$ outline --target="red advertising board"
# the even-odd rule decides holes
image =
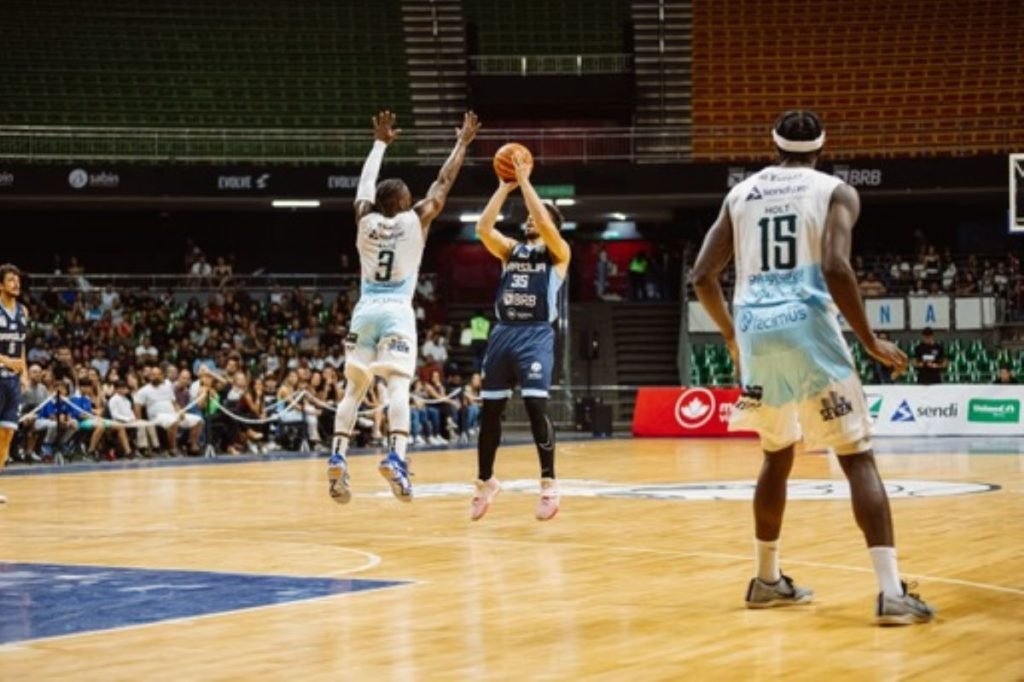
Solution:
[[[633,420],[633,435],[644,437],[686,437],[753,436],[752,432],[728,432],[728,422],[734,404],[740,395],[740,388],[670,387],[639,388]]]

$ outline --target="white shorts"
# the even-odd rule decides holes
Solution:
[[[846,454],[870,448],[870,417],[863,390],[852,358],[836,322],[824,311],[797,303],[757,308],[739,308],[737,312],[737,332],[744,393],[736,404],[730,419],[730,430],[756,431],[760,436],[763,449],[770,452],[780,450],[803,439],[807,449],[834,448]]]
[[[169,413],[165,413],[156,416],[151,420],[164,429],[168,429],[176,424],[180,427],[187,429],[191,429],[201,423],[202,419],[197,415],[189,413],[183,413],[180,417],[176,414]]]
[[[417,341],[415,314],[409,302],[393,298],[364,297],[357,303],[353,316],[349,335],[346,339],[346,366],[350,363],[353,369],[385,377],[394,374],[413,378],[416,369]]]

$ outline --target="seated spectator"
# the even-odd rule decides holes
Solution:
[[[424,397],[423,382],[418,378],[413,380],[410,390],[410,416],[412,445],[417,446],[425,445],[432,437],[431,426]]]
[[[227,286],[233,276],[233,269],[231,265],[225,261],[224,257],[218,256],[214,267],[212,271],[212,275],[218,287],[221,288]]]
[[[159,350],[152,344],[150,336],[146,335],[142,339],[140,343],[135,350],[136,360],[139,364],[150,362],[156,362],[159,358]]]
[[[38,431],[45,431],[42,449],[44,455],[60,454],[64,447],[76,433],[78,428],[78,420],[74,417],[69,402],[71,383],[70,378],[55,383],[56,394],[53,400],[46,404],[37,414],[37,419],[33,428]]]
[[[150,369],[148,384],[140,388],[135,403],[138,419],[147,418],[155,422],[158,426],[166,431],[169,451],[172,456],[177,456],[177,439],[179,426],[184,426],[189,432],[189,454],[199,455],[199,439],[202,429],[202,419],[194,414],[180,412],[176,404],[173,385],[164,378],[163,368],[155,366]]]
[[[956,286],[955,293],[959,296],[972,296],[978,294],[978,287],[973,273],[968,270],[963,273]]]
[[[441,372],[435,369],[431,372],[430,381],[425,384],[426,393],[434,408],[439,412],[441,431],[440,435],[444,445],[457,439],[458,431],[457,425],[454,420],[454,416],[461,405],[454,397],[449,397],[449,392],[442,379]]]
[[[105,378],[110,369],[110,361],[107,357],[106,349],[101,346],[94,349],[93,358],[90,362],[90,367],[94,368],[99,374],[101,378]]]
[[[480,372],[476,372],[471,375],[470,381],[463,387],[462,397],[463,423],[465,428],[465,432],[469,439],[478,435],[480,417],[482,405],[482,381]]]
[[[27,370],[28,383],[21,391],[20,400],[20,412],[23,417],[20,423],[26,434],[26,444],[25,448],[27,459],[38,460],[37,454],[38,436],[40,431],[35,428],[38,415],[29,415],[47,400],[49,393],[47,387],[43,382],[43,372],[40,364],[32,363]]]
[[[128,383],[122,380],[117,380],[114,393],[107,402],[107,407],[112,423],[112,428],[118,428],[119,424],[126,439],[122,443],[122,448],[128,448],[128,457],[135,457],[139,455],[138,450],[128,447],[129,438],[137,438],[137,427],[126,426],[135,421],[135,412],[130,397]],[[121,439],[120,433],[117,438]]]
[[[923,280],[917,279],[913,287],[910,292],[910,296],[927,296],[928,292],[924,284]]]
[[[867,297],[885,296],[886,292],[886,288],[878,279],[874,272],[869,271],[864,275],[864,279],[860,282],[859,286],[862,296]]]
[[[950,259],[942,273],[942,288],[947,291],[952,291],[957,274],[957,268],[954,262]]]
[[[1000,365],[998,373],[994,383],[1002,385],[1014,385],[1018,383],[1018,379],[1014,375],[1011,367],[1007,362]]]

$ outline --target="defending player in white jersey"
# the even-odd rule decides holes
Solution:
[[[461,128],[456,129],[456,144],[424,199],[413,205],[410,191],[401,179],[377,180],[385,149],[401,132],[394,127],[397,116],[386,110],[373,117],[375,143],[363,166],[355,201],[355,215],[361,270],[361,296],[355,308],[346,345],[345,375],[347,380],[345,394],[336,412],[334,437],[328,466],[329,494],[338,503],[347,503],[351,498],[346,454],[359,405],[375,374],[387,378],[389,397],[389,453],[379,464],[379,472],[390,484],[393,494],[402,501],[412,501],[412,492],[405,455],[409,438],[409,386],[415,371],[417,352],[417,335],[412,301],[427,233],[432,222],[440,213],[464,161],[466,150],[480,127],[474,112],[466,112]]]
[[[811,602],[813,591],[798,586],[779,571],[778,546],[795,443],[802,438],[808,448],[833,447],[849,481],[855,518],[866,539],[880,587],[874,614],[879,624],[906,624],[929,621],[935,612],[899,581],[889,500],[873,459],[869,415],[855,366],[836,319],[840,311],[868,352],[886,366],[903,371],[908,357],[891,342],[878,339],[870,328],[849,260],[853,228],[860,210],[858,192],[838,179],[814,169],[826,138],[818,117],[809,111],[789,111],[780,117],[771,133],[781,160],[735,186],[728,194],[718,218],[707,235],[692,275],[698,297],[721,331],[740,374],[744,392],[735,407],[730,429],[758,431],[765,454],[754,498],[757,574],[747,587],[746,604],[750,609]],[[736,263],[735,320],[730,316],[718,278],[734,254]]]

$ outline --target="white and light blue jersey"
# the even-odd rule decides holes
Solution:
[[[763,387],[765,404],[776,406],[806,400],[854,374],[853,363],[838,324],[838,310],[822,276],[822,247],[832,194],[841,180],[810,168],[770,166],[735,186],[725,200],[733,228],[736,275],[734,314],[744,385]]]
[[[825,283],[821,268],[823,237],[832,194],[841,181],[833,176],[805,167],[769,166],[735,186],[727,196],[726,201],[733,228],[736,275],[734,306],[776,306],[780,304],[799,302],[836,313],[835,305]]]
[[[386,298],[411,302],[416,289],[419,271],[425,244],[422,225],[418,215],[413,209],[388,218],[377,212],[372,212],[361,219],[358,226],[357,243],[361,266],[361,297]]]

